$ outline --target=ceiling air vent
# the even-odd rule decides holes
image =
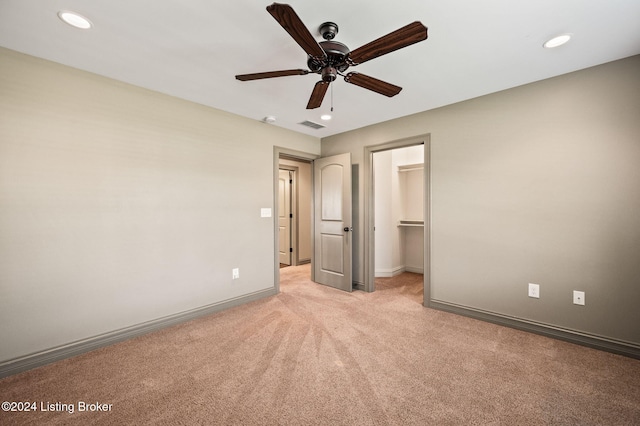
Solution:
[[[300,123],[299,124],[309,127],[310,127],[317,130],[317,129],[321,129],[325,127],[326,126],[310,121],[307,120]]]

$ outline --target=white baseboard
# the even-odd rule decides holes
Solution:
[[[384,278],[388,278],[396,276],[406,271],[405,266],[400,266],[392,269],[376,269],[375,272],[375,277]]]
[[[412,272],[415,274],[424,274],[424,268],[421,266],[408,266],[398,266],[397,268],[389,269],[376,269],[375,276],[377,278],[390,278],[400,274],[404,272]]]
[[[419,274],[424,274],[424,268],[422,267],[418,267],[406,266],[405,269],[406,272],[409,272]]]

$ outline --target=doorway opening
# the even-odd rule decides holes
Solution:
[[[364,291],[372,292],[376,290],[376,277],[379,281],[407,272],[413,274],[422,274],[422,303],[426,306],[430,297],[430,195],[429,167],[430,141],[429,135],[423,135],[418,137],[401,140],[375,146],[365,147],[365,203],[364,220],[365,224],[364,241]]]
[[[278,223],[280,214],[278,210],[280,193],[279,186],[281,162],[294,161],[301,172],[308,162],[312,175],[308,191],[301,189],[301,179],[298,180],[297,203],[292,209],[310,207],[312,219],[308,230],[303,230],[298,226],[298,243],[303,236],[311,234],[309,241],[311,246],[310,265],[306,270],[310,272],[310,281],[347,291],[353,291],[352,256],[354,241],[353,233],[352,196],[352,165],[350,152],[321,158],[307,154],[288,151],[282,148],[274,147],[274,204],[276,208],[274,245],[275,249],[275,290],[280,292],[280,227]],[[298,225],[310,216],[299,214]],[[304,202],[299,200],[305,195],[309,195],[309,202]]]
[[[424,243],[423,191],[424,156],[424,144],[373,152],[374,236],[374,281],[377,291],[388,290],[395,294],[403,294],[423,303]]]
[[[310,263],[312,250],[311,212],[312,206],[312,188],[311,184],[312,174],[311,163],[289,158],[280,158],[279,165],[278,194],[278,222],[279,244],[279,262],[281,267],[294,266]]]
[[[277,172],[275,178],[277,180],[275,197],[274,201],[277,231],[277,237],[275,241],[276,256],[274,268],[276,290],[280,292],[280,269],[285,268],[294,268],[302,272],[305,279],[311,279],[312,272],[310,266],[312,259],[312,182],[313,160],[319,156],[275,147],[274,152],[274,168]]]

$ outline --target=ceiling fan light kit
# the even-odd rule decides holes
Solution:
[[[298,75],[305,75],[311,73],[319,74],[322,79],[315,84],[306,109],[314,109],[320,107],[330,84],[340,76],[347,82],[389,97],[397,95],[403,88],[357,72],[351,72],[344,74],[347,69],[358,65],[370,60],[427,39],[427,28],[418,21],[412,23],[362,46],[352,51],[344,44],[333,40],[338,33],[338,25],[333,22],[326,22],[319,26],[319,31],[325,41],[317,42],[311,33],[303,23],[290,5],[275,3],[265,8],[300,46],[308,55],[307,65],[309,69],[297,69],[236,75],[236,79],[243,81]]]

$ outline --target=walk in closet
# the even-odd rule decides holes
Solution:
[[[375,211],[375,277],[390,277],[406,271],[410,272],[423,273],[424,236],[423,198],[424,189],[423,145],[419,145],[374,153]]]

